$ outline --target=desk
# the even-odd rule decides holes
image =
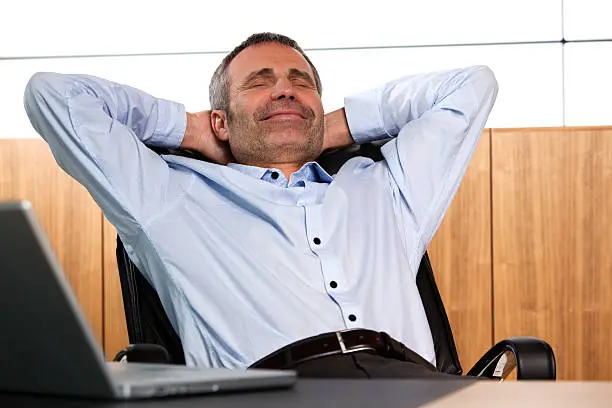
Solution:
[[[400,408],[420,407],[435,408],[481,407],[494,408],[508,407],[520,408],[553,406],[558,407],[612,407],[612,383],[582,382],[540,382],[506,383],[462,381],[416,380],[299,380],[294,389],[275,391],[247,392],[238,394],[212,395],[125,402],[99,401],[0,394],[0,408],[19,407],[44,408],[117,408],[163,408],[170,407],[185,408],[202,407],[209,408],[234,407],[265,408],[306,408],[360,408]]]
[[[612,382],[525,382],[485,383],[479,382],[451,393],[430,403],[423,405],[423,408],[459,408],[463,407],[478,408],[509,408],[552,407],[567,408],[598,407],[612,407]]]

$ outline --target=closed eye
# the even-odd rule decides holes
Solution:
[[[298,82],[294,85],[310,89],[314,89],[314,86],[307,82],[302,81]]]
[[[265,86],[270,84],[274,82],[274,75],[273,71],[269,68],[265,68],[258,71],[251,72],[247,77],[240,89],[248,89]]]

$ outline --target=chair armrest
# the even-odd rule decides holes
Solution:
[[[474,366],[466,375],[473,376],[504,379],[510,371],[516,366],[518,380],[556,380],[556,363],[554,353],[550,345],[544,341],[536,338],[528,337],[516,337],[503,340],[498,343],[489,350]]]
[[[142,363],[147,363],[170,364],[170,359],[169,354],[164,347],[156,344],[131,344],[118,352],[113,361],[119,362],[124,361]]]

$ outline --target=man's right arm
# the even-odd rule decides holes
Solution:
[[[33,126],[49,145],[58,164],[70,175],[86,187],[111,223],[126,237],[135,236],[142,225],[181,195],[180,184],[170,182],[173,175],[165,161],[144,145],[172,148],[179,148],[185,132],[186,114],[183,105],[153,97],[139,90],[94,77],[82,75],[65,75],[49,73],[38,73],[31,78],[25,90],[24,101],[26,111]]]

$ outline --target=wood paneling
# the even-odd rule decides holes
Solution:
[[[129,344],[121,289],[116,260],[116,230],[104,217],[103,226],[103,243],[104,277],[104,312],[105,350],[107,359],[111,360],[116,354],[120,350]]]
[[[58,259],[93,329],[94,333],[102,345],[103,338],[102,302],[101,212],[86,190],[62,171],[57,165],[46,143],[41,139],[0,139],[0,200],[29,200],[32,204],[38,219],[42,225]]]
[[[428,250],[439,289],[451,324],[461,363],[466,372],[492,346],[491,279],[490,159],[490,130],[485,130],[460,187],[445,217]]]
[[[577,380],[612,380],[612,270],[612,128],[559,128],[553,129],[492,130],[493,196],[494,322],[494,338],[522,335],[541,337],[552,345],[556,353],[558,378]]]

